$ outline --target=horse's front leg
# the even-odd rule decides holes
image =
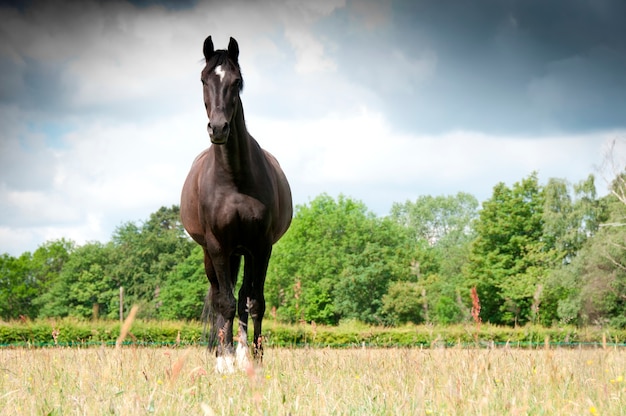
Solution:
[[[238,295],[238,304],[239,326],[237,338],[236,358],[238,367],[242,370],[246,370],[249,365],[248,336],[248,324],[250,301],[249,294],[250,294],[248,282],[245,279],[244,281]]]
[[[233,324],[236,311],[236,301],[233,292],[233,284],[230,277],[230,263],[216,256],[211,256],[209,261],[205,260],[205,264],[212,264],[213,272],[209,279],[211,283],[210,300],[215,316],[212,325],[211,332],[216,339],[217,347],[216,355],[217,357],[216,370],[220,373],[230,373],[234,371],[233,328]]]
[[[254,327],[253,350],[253,356],[256,362],[262,362],[263,354],[262,322],[265,311],[265,302],[263,292],[261,291],[256,293],[256,298],[251,303],[250,309]]]
[[[262,323],[266,307],[264,296],[264,285],[269,261],[272,249],[270,244],[266,249],[258,253],[253,266],[254,271],[251,288],[251,294],[247,301],[247,309],[252,319],[254,328],[253,345],[253,356],[256,362],[262,362],[263,354]]]
[[[225,294],[223,291],[216,292],[212,300],[216,312],[215,327],[213,330],[216,331],[217,341],[216,360],[216,371],[219,373],[230,373],[234,372],[233,328],[233,324],[235,312],[235,300],[231,291],[227,290]],[[231,293],[230,297],[227,293]]]

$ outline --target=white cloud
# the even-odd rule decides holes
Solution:
[[[501,180],[512,184],[538,169],[542,181],[554,176],[577,182],[593,172],[593,165],[601,160],[603,145],[618,133],[547,137],[540,139],[490,136],[478,133],[459,131],[436,136],[398,134],[382,114],[363,108],[359,112],[346,116],[330,116],[296,122],[280,119],[249,117],[248,126],[261,145],[277,157],[290,180],[296,204],[301,204],[325,191],[333,195],[340,192],[364,201],[368,207],[381,215],[386,214],[393,203],[423,195],[453,194],[459,191],[471,192],[482,200],[488,197],[493,186]],[[80,242],[109,239],[114,227],[125,221],[145,219],[160,206],[178,203],[181,186],[195,156],[209,144],[204,125],[204,115],[201,108],[189,114],[175,115],[156,123],[103,125],[97,122],[81,126],[64,137],[64,149],[56,151],[50,187],[34,191],[0,188],[4,209],[15,220],[0,227],[0,251],[19,253],[51,238],[69,237]],[[23,159],[38,160],[49,151],[41,146],[36,152],[21,153]],[[18,175],[28,172],[28,164],[12,172]]]
[[[323,43],[315,37],[311,29],[312,25],[321,18],[330,15],[336,8],[341,8],[345,6],[345,0],[327,0],[311,2],[291,1],[286,2],[286,9],[287,13],[282,14],[282,22],[285,28],[285,36],[295,51],[297,61],[295,67],[296,71],[303,74],[319,72],[334,71],[336,68],[336,63],[325,54],[325,48]]]
[[[263,119],[251,119],[248,124],[258,140],[278,158],[291,181],[295,197],[302,203],[322,192],[342,192],[364,201],[372,209],[382,215],[386,214],[392,202],[401,202],[407,198],[413,199],[421,195],[453,194],[460,191],[473,193],[480,201],[489,198],[493,186],[502,181],[510,185],[537,170],[544,181],[551,177],[564,178],[576,183],[594,172],[594,164],[601,160],[603,146],[615,137],[626,132],[608,132],[579,135],[566,135],[536,138],[495,136],[465,131],[456,131],[434,136],[397,133],[383,115],[364,108],[359,112],[346,117],[330,117],[298,123]]]

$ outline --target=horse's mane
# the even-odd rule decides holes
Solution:
[[[230,58],[226,50],[216,50],[208,61],[206,61],[206,65],[210,68],[214,68],[219,65],[223,65],[227,64],[230,69],[236,69],[240,72],[240,68],[238,63],[234,63]]]

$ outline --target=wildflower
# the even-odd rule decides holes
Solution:
[[[158,386],[159,385],[162,385],[163,383],[163,381],[159,378],[157,381]]]
[[[476,287],[472,287],[471,292],[472,301],[472,305],[471,314],[476,324],[479,326],[481,322],[480,314],[481,308],[480,302]]]
[[[598,413],[598,412],[595,406],[590,406],[589,411],[592,415],[597,415]]]

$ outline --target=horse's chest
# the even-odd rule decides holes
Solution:
[[[242,223],[243,224],[255,224],[262,223],[267,220],[267,206],[258,199],[248,195],[242,194],[235,194],[230,196],[227,205],[230,205],[233,212],[233,219]]]
[[[265,203],[252,196],[240,193],[232,192],[225,194],[218,194],[208,201],[205,208],[205,215],[211,225],[211,229],[218,234],[224,233],[233,234],[237,234],[255,232],[262,232],[269,227],[269,221],[268,208]]]

